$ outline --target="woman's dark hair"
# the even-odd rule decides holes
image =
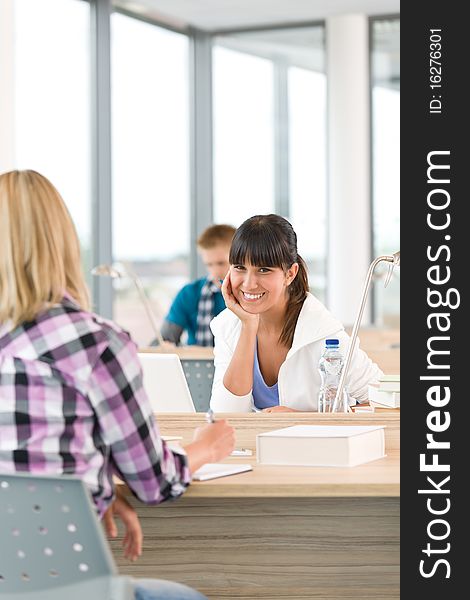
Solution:
[[[248,264],[269,267],[279,267],[286,271],[295,263],[299,263],[299,270],[295,278],[288,287],[289,298],[285,322],[279,340],[284,345],[290,348],[292,345],[296,323],[304,301],[309,290],[307,269],[304,261],[297,252],[297,236],[291,224],[284,217],[274,214],[257,215],[245,220],[235,233],[230,250],[229,259],[230,264]]]

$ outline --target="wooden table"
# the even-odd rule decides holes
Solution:
[[[144,506],[132,499],[141,519],[145,535],[143,556],[134,565],[123,559],[118,540],[111,545],[122,573],[138,576],[168,578],[195,587],[212,599],[242,598],[246,600],[258,598],[265,599],[364,599],[399,598],[399,411],[388,410],[371,414],[323,415],[317,413],[224,415],[237,429],[237,447],[255,449],[256,433],[296,424],[385,424],[386,458],[353,468],[282,467],[257,465],[253,457],[254,471],[204,482],[194,482],[183,496],[175,502],[153,507]],[[166,415],[157,416],[161,434],[183,436],[185,442],[190,440],[194,428],[204,422],[204,415]],[[231,458],[223,462],[250,462],[249,458]]]
[[[358,336],[360,340],[360,346],[368,355],[387,374],[395,374],[400,373],[400,333],[399,329],[393,329],[370,327],[362,327],[359,331]],[[144,347],[139,349],[140,352],[175,353],[179,355],[181,359],[190,358],[202,359],[213,358],[213,347],[189,346],[182,346],[171,348],[161,348],[157,347]],[[350,336],[352,327],[347,327],[346,331]]]
[[[212,347],[192,346],[173,346],[163,348],[158,346],[154,347],[140,347],[139,352],[163,354],[177,354],[182,359],[188,358],[201,359],[214,359],[214,352]]]

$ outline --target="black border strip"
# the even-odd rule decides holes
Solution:
[[[469,170],[464,139],[468,133],[468,101],[466,97],[468,25],[463,14],[463,4],[431,0],[425,3],[403,3],[401,15],[401,212],[401,383],[403,401],[401,405],[401,598],[445,599],[467,597],[467,590],[466,539],[469,524],[466,488],[469,429],[468,350],[468,267],[470,231],[466,219],[468,199],[464,181]],[[449,465],[449,470],[428,470],[420,462],[420,454],[426,455],[423,463]],[[427,448],[429,434],[437,441],[450,444],[449,448]],[[441,87],[429,87],[438,82],[439,68],[431,71],[430,66],[440,67]],[[441,48],[429,46],[440,37]],[[450,168],[433,168],[428,172],[429,163]],[[431,40],[431,29],[440,30]],[[450,394],[448,402],[442,401],[446,392]],[[432,376],[450,379],[419,379]]]

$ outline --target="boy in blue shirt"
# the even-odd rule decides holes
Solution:
[[[178,292],[162,325],[161,333],[164,340],[179,345],[183,331],[188,333],[187,345],[214,346],[213,336],[209,326],[211,320],[226,308],[220,289],[221,285],[220,281],[224,279],[229,269],[228,257],[231,244],[236,229],[230,225],[221,224],[211,226],[204,230],[197,240],[198,252],[208,272],[208,276],[196,280],[186,285]]]

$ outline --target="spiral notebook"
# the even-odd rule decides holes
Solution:
[[[237,474],[248,471],[251,471],[253,468],[251,464],[236,464],[214,463],[208,463],[203,466],[194,472],[193,476],[193,480],[203,481],[226,476]]]

